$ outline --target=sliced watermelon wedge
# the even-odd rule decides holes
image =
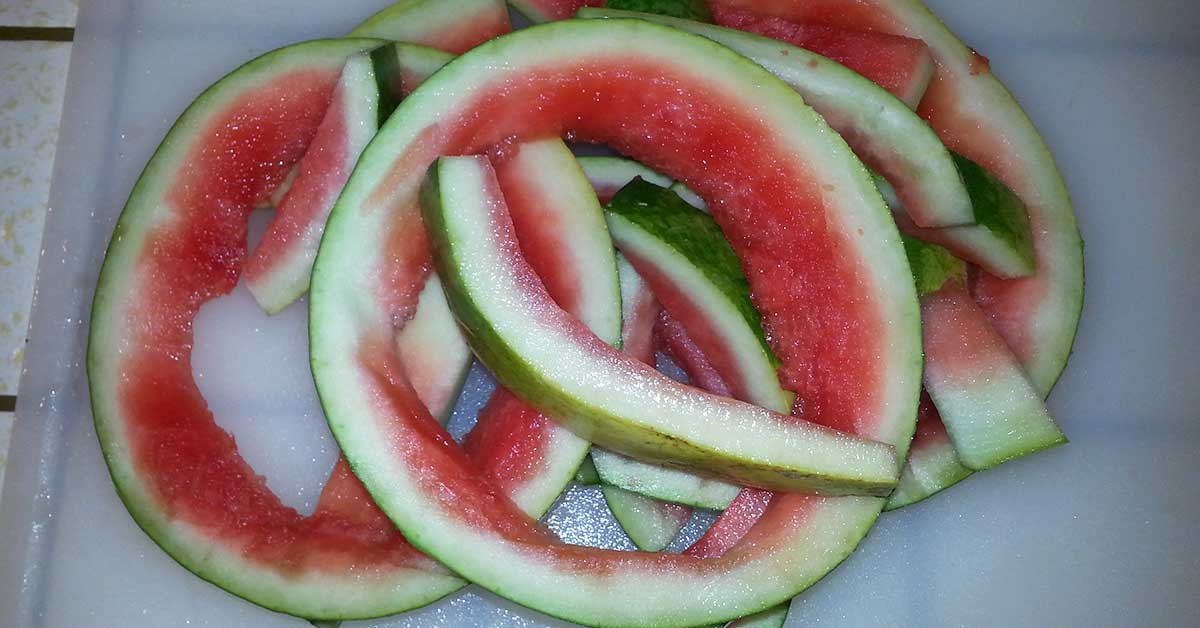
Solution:
[[[861,159],[892,182],[913,221],[922,226],[964,225],[974,221],[969,195],[949,152],[929,126],[901,101],[876,84],[833,60],[801,48],[753,34],[692,21],[649,14],[584,8],[577,15],[586,18],[640,18],[710,38],[746,56],[780,78],[793,88],[836,129]]]
[[[509,0],[509,4],[529,20],[535,23],[541,23],[567,19],[573,16],[578,9],[584,6],[601,6],[605,5],[605,0]]]
[[[684,326],[664,311],[660,316],[655,328],[655,341],[660,350],[685,371],[693,384],[719,395],[732,397],[732,391],[687,332]]]
[[[633,160],[616,157],[585,156],[576,158],[592,186],[599,201],[605,205],[626,185],[637,178],[662,186],[671,186],[672,182],[669,178]]]
[[[980,165],[1010,187],[1026,205],[1034,239],[1037,273],[1030,277],[1009,280],[981,273],[972,286],[973,296],[982,304],[991,321],[1021,361],[1033,384],[1044,395],[1048,395],[1067,363],[1082,308],[1084,280],[1082,243],[1068,191],[1046,144],[1016,100],[991,71],[988,61],[957,38],[928,8],[916,0],[709,0],[710,7],[727,6],[798,22],[823,24],[844,28],[879,31],[922,39],[933,53],[938,69],[919,111],[949,148]]]
[[[512,29],[504,0],[457,0],[453,2],[442,0],[401,0],[367,19],[350,32],[349,37],[370,37],[394,41],[400,41],[429,46],[450,53],[459,54]]]
[[[934,74],[934,62],[927,46],[919,40],[880,32],[851,30],[826,25],[797,23],[777,18],[763,18],[749,12],[718,4],[713,15],[715,22],[725,27],[757,34],[791,44],[830,58],[855,71],[879,85],[916,110]]]
[[[410,308],[426,257],[416,198],[419,173],[440,154],[472,154],[515,134],[526,138],[565,132],[583,141],[605,143],[696,189],[714,207],[717,220],[732,242],[790,252],[783,266],[770,272],[761,259],[746,255],[752,287],[785,367],[813,363],[812,356],[840,356],[835,364],[855,364],[855,375],[835,384],[825,377],[797,378],[806,416],[905,448],[913,430],[921,359],[918,306],[895,228],[865,171],[794,92],[745,59],[709,41],[641,21],[563,21],[499,38],[453,61],[408,97],[365,153],[331,217],[314,273],[311,313],[313,370],[332,426],[359,476],[381,506],[420,545],[491,591],[560,616],[591,624],[694,625],[753,613],[787,599],[831,569],[857,544],[883,505],[875,498],[820,499],[780,496],[762,519],[771,521],[722,558],[707,562],[690,557],[595,550],[560,545],[502,502],[421,411],[383,348],[397,313]],[[811,222],[836,241],[796,241]],[[694,593],[701,586],[730,592],[696,605]],[[384,245],[404,235],[407,255],[397,260]],[[698,154],[727,156],[701,165]],[[679,132],[684,121],[705,132]],[[857,285],[853,299],[837,288]],[[822,316],[811,316],[811,304],[820,304]],[[690,115],[672,118],[662,113],[684,111]],[[790,289],[803,279],[809,290]],[[862,325],[845,325],[848,315]]]

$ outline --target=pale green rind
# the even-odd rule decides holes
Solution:
[[[602,156],[583,156],[576,159],[594,188],[619,190],[634,179],[639,177],[654,184],[662,186],[668,186],[673,185],[671,179],[635,161],[626,158]]]
[[[927,386],[954,445],[955,452],[964,466],[977,471],[985,470],[1010,460],[1066,443],[1066,438],[1049,413],[1042,398],[1032,387],[1014,363],[1015,372],[994,375],[988,382],[965,389],[946,387],[930,382]]]
[[[272,265],[268,273],[247,282],[247,288],[263,310],[269,314],[276,314],[307,292],[313,264],[326,218],[337,198],[337,192],[331,191],[326,201],[316,210],[318,215],[303,233],[293,235],[285,258]],[[337,125],[345,129],[346,161],[339,170],[349,172],[378,129],[381,105],[385,95],[381,93],[371,56],[366,53],[350,58],[345,65],[336,92],[342,98],[343,117],[341,121],[323,120],[318,135],[329,125]],[[325,177],[329,173],[313,171],[312,176]]]
[[[452,62],[407,99],[365,153],[332,216],[314,272],[311,312],[311,359],[319,391],[335,435],[378,504],[401,526],[412,543],[450,562],[491,591],[552,614],[594,625],[632,625],[691,626],[757,612],[779,603],[812,584],[849,555],[878,515],[884,500],[871,498],[826,499],[801,529],[782,531],[777,544],[756,547],[741,563],[719,561],[704,575],[678,569],[652,573],[629,567],[595,575],[559,571],[528,553],[531,548],[490,529],[478,530],[422,494],[409,466],[381,444],[383,435],[376,427],[388,418],[378,412],[344,348],[391,327],[390,314],[372,300],[374,259],[363,259],[363,251],[375,256],[386,225],[417,211],[413,203],[419,172],[392,180],[385,204],[370,197],[421,131],[482,88],[518,75],[534,64],[617,51],[665,66],[691,64],[697,77],[727,85],[731,94],[755,92],[754,109],[762,119],[780,123],[774,138],[808,159],[818,175],[834,182],[845,207],[862,207],[861,213],[840,216],[836,226],[851,235],[861,228],[872,244],[861,251],[877,275],[881,306],[892,325],[885,331],[888,352],[881,365],[892,374],[886,386],[880,421],[872,424],[869,435],[905,450],[911,437],[921,363],[916,296],[895,228],[862,167],[850,163],[847,149],[791,91],[747,61],[709,42],[639,21],[612,20],[596,29],[581,21],[566,21],[520,32],[489,43]],[[728,593],[697,606],[694,591],[708,587]]]
[[[639,550],[650,552],[662,551],[675,537],[688,519],[689,511],[681,509],[673,517],[664,511],[664,506],[655,500],[611,485],[601,485],[601,491],[614,517]]]
[[[1020,322],[998,328],[1011,345],[1027,347],[1016,352],[1036,389],[1044,396],[1048,395],[1067,363],[1077,330],[1083,304],[1084,280],[1083,244],[1067,187],[1046,144],[1025,112],[1001,82],[990,72],[978,72],[973,51],[960,40],[919,0],[875,0],[903,25],[904,34],[924,40],[939,62],[942,71],[951,72],[961,83],[956,90],[958,108],[981,120],[984,127],[998,129],[1006,145],[1019,159],[1018,173],[1001,179],[1026,203],[1033,228],[1038,272],[1036,282],[1045,296],[1033,302],[1033,312]],[[968,145],[950,147],[980,162],[981,156],[968,153]]]
[[[690,205],[703,211],[707,211],[707,205],[703,198],[684,184],[679,182],[670,184],[669,189]]]
[[[926,243],[905,235],[903,239],[909,263],[912,269],[918,295],[922,296],[936,291],[952,280],[966,281],[967,275],[966,265],[946,250],[938,245]]]
[[[906,182],[902,192],[912,205],[920,203],[922,224],[941,226],[974,222],[970,198],[949,152],[930,127],[903,102],[883,88],[833,60],[782,42],[748,33],[697,22],[656,15],[584,7],[576,14],[582,18],[640,18],[703,36],[729,47],[751,59],[790,85],[840,133],[844,135],[858,154],[889,170],[883,173],[891,180]]]
[[[741,489],[737,485],[679,470],[644,462],[604,450],[597,449],[592,452],[596,470],[602,482],[639,494],[661,500],[711,510],[724,510]]]
[[[950,442],[946,441],[926,448],[913,448],[902,472],[900,480],[895,491],[888,499],[885,510],[890,511],[912,505],[954,485],[970,476],[973,472],[962,464]]]
[[[202,531],[168,517],[133,465],[117,394],[120,375],[118,364],[131,331],[124,327],[127,296],[137,291],[136,265],[149,232],[164,221],[171,220],[172,208],[162,201],[194,142],[212,116],[218,114],[247,90],[292,71],[313,68],[340,68],[350,56],[381,45],[376,39],[311,41],[270,52],[237,69],[201,94],[172,127],[136,184],[118,222],[102,268],[93,305],[87,364],[93,412],[99,441],[118,494],[137,524],[176,561],[198,576],[266,608],[298,616],[333,619],[384,616],[426,604],[457,588],[460,581],[448,574],[413,570],[397,571],[375,581],[353,573],[342,577],[319,574],[286,575],[264,566],[246,561],[240,554],[214,544]]]
[[[445,0],[401,0],[363,21],[349,33],[349,37],[371,37],[393,41],[409,41],[429,44],[424,39],[437,26],[451,25],[487,15],[504,13],[507,20],[506,8],[502,0],[456,0],[452,2]]]
[[[727,624],[726,628],[782,628],[786,620],[789,609],[789,604],[784,604],[751,616],[743,618]]]
[[[431,274],[420,294],[415,314],[395,336],[396,349],[402,363],[407,366],[407,374],[419,396],[443,426],[449,420],[454,404],[465,381],[473,358],[469,346],[448,305],[440,280],[436,274]]]
[[[597,199],[591,181],[566,144],[559,137],[522,143],[516,147],[515,152],[502,167],[527,183],[527,193],[537,194],[540,207],[528,209],[536,213],[540,224],[553,224],[561,235],[559,259],[576,271],[575,276],[587,279],[579,282],[574,315],[606,343],[620,348],[622,326],[621,289],[615,253],[604,210]]]
[[[554,18],[542,12],[534,3],[523,0],[508,0],[508,4],[519,13],[533,23],[538,24],[553,21]]]
[[[772,488],[814,491],[832,495],[890,493],[899,470],[892,447],[807,424],[790,424],[774,413],[685,387],[632,359],[621,360],[573,331],[569,317],[556,308],[547,309],[543,297],[521,285],[520,257],[513,242],[503,240],[504,218],[488,195],[490,171],[471,158],[441,158],[432,170],[422,197],[423,214],[434,244],[435,260],[446,287],[451,307],[468,332],[475,353],[508,389],[589,441],[631,455],[719,474],[739,483]]]

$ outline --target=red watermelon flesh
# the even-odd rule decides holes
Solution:
[[[934,73],[933,59],[927,46],[919,40],[885,33],[862,30],[854,30],[821,24],[791,22],[777,17],[761,17],[749,12],[718,4],[713,9],[714,19],[719,25],[760,35],[795,45],[835,60],[883,87],[913,108],[917,106],[925,92]]]

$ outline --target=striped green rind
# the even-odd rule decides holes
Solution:
[[[662,550],[672,541],[688,520],[691,512],[688,508],[661,502],[611,485],[602,485],[601,489],[606,502],[615,518],[639,550],[650,552],[657,552]]]
[[[424,218],[434,244],[435,261],[446,287],[451,307],[467,331],[473,350],[505,387],[587,440],[628,455],[720,475],[742,484],[832,495],[890,493],[899,470],[892,448],[811,424],[790,423],[777,414],[681,385],[633,359],[617,359],[619,354],[578,331],[576,322],[560,310],[546,308],[547,296],[522,278],[529,270],[515,250],[508,219],[497,211],[497,199],[489,195],[491,172],[476,159],[441,158],[433,168],[420,197]]]
[[[211,86],[190,105],[168,133],[137,182],[117,224],[101,270],[92,311],[87,360],[90,393],[98,439],[118,494],[137,524],[174,559],[196,575],[261,606],[292,615],[315,618],[362,618],[388,615],[428,603],[457,588],[459,581],[430,562],[431,571],[404,569],[376,578],[365,578],[360,574],[294,573],[245,559],[239,551],[213,542],[203,530],[169,516],[132,460],[125,416],[119,400],[120,361],[132,331],[126,328],[126,310],[142,279],[135,270],[148,237],[155,227],[172,219],[173,207],[164,200],[193,145],[203,139],[208,124],[243,94],[290,72],[314,69],[339,70],[350,56],[378,47],[382,41],[363,39],[309,41],[270,52],[244,65]]]
[[[373,404],[372,388],[363,382],[356,357],[345,352],[391,326],[389,312],[374,301],[376,256],[388,225],[410,220],[416,209],[411,200],[424,157],[412,168],[393,169],[399,157],[410,154],[420,133],[490,87],[512,80],[524,80],[529,68],[570,63],[604,54],[606,60],[637,59],[639,64],[654,63],[670,74],[689,68],[688,77],[721,86],[725,94],[754,93],[753,106],[757,118],[778,126],[766,141],[790,149],[823,179],[834,182],[840,203],[832,225],[850,234],[862,229],[862,261],[876,277],[875,293],[886,320],[887,353],[879,361],[889,374],[876,419],[865,426],[863,434],[905,450],[911,437],[920,370],[919,316],[914,290],[895,228],[866,173],[823,122],[804,107],[795,93],[743,58],[705,40],[641,21],[611,20],[601,25],[590,21],[566,21],[514,33],[477,48],[445,67],[406,100],[365,153],[331,218],[314,273],[310,323],[311,358],[318,387],[331,427],[374,499],[416,544],[495,593],[552,614],[590,625],[692,626],[751,614],[785,601],[823,576],[853,550],[878,515],[884,500],[873,498],[822,499],[796,526],[774,529],[771,542],[738,549],[726,558],[698,563],[681,557],[531,545],[495,528],[470,526],[457,509],[445,509],[421,489],[410,460],[381,445],[390,435],[381,427],[396,417]],[[581,554],[601,570],[585,574],[553,565]],[[694,592],[703,588],[726,592],[697,601]],[[372,196],[386,179],[389,195]],[[776,501],[771,506],[783,508],[793,500]],[[503,127],[492,129],[499,134],[517,130]]]
[[[795,46],[753,34],[698,22],[656,15],[585,7],[576,14],[582,18],[640,18],[710,38],[744,55],[777,76],[794,89],[847,140],[858,155],[896,184],[901,194],[921,224],[940,226],[973,223],[970,198],[949,152],[930,127],[903,102],[878,85],[832,60]]]

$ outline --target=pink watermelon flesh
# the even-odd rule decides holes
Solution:
[[[776,17],[759,17],[753,13],[718,4],[713,11],[715,22],[722,26],[753,33],[795,45],[835,60],[883,87],[913,108],[917,106],[925,92],[934,73],[933,59],[927,46],[919,40],[890,34],[863,30],[853,30],[820,24],[790,22]]]

